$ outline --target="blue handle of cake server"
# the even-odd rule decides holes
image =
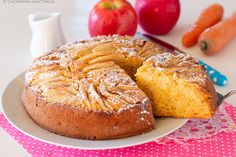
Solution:
[[[199,63],[205,67],[210,77],[214,84],[221,86],[223,86],[227,85],[228,81],[227,77],[226,76],[222,74],[218,71],[205,63],[203,61],[199,60]]]

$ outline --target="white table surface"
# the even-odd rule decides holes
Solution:
[[[71,0],[70,1],[54,0],[56,3],[48,4],[40,4],[4,3],[4,0],[0,0],[0,5],[0,78],[0,96],[3,92],[8,83],[16,76],[25,70],[32,60],[29,51],[29,47],[31,36],[31,31],[28,24],[27,17],[29,13],[40,11],[55,12],[61,12],[62,15],[61,20],[62,25],[67,41],[77,40],[89,37],[87,26],[88,13],[97,0]],[[228,17],[236,8],[236,0],[230,0],[225,1],[221,0],[206,0],[202,1],[190,0],[181,0],[181,16],[175,28],[167,35],[158,37],[173,44],[196,57],[201,59],[228,76],[229,80],[229,84],[225,87],[216,87],[218,92],[225,93],[232,89],[236,89],[236,40],[233,41],[223,50],[224,52],[217,55],[209,57],[202,54],[196,46],[188,49],[184,48],[181,43],[181,38],[183,34],[196,19],[203,8],[212,3],[217,2],[223,4],[225,11],[224,17]],[[0,130],[0,152],[1,156],[19,156],[17,157],[29,156],[12,138],[1,129]],[[232,104],[236,104],[236,95],[226,101]],[[131,0],[132,4],[135,0]],[[0,106],[0,113],[2,110]]]

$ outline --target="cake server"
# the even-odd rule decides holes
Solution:
[[[221,94],[217,92],[218,100],[217,105],[220,106],[226,98],[230,97],[231,95],[236,94],[236,90],[231,90],[231,91],[224,95]]]
[[[203,65],[206,69],[211,79],[214,83],[215,84],[220,86],[224,86],[227,85],[228,81],[227,77],[226,76],[222,74],[218,71],[207,64],[200,60],[198,60],[201,65]],[[146,34],[137,33],[137,35],[140,35],[156,43],[161,46],[165,49],[175,52],[180,53],[186,53],[184,52],[178,48],[168,43],[157,38],[150,35]]]

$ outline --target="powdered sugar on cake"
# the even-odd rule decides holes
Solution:
[[[172,73],[174,77],[178,77],[186,80],[190,82],[193,82],[204,86],[206,82],[207,77],[207,73],[204,67],[199,64],[197,60],[190,56],[191,55],[179,53],[180,54],[172,54],[168,52],[164,52],[164,53],[154,56],[150,57],[147,61],[152,67],[155,67],[155,70],[158,71],[163,71],[167,72]]]

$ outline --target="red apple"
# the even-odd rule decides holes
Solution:
[[[90,35],[92,36],[105,35],[119,34],[120,35],[128,35],[132,36],[135,34],[137,27],[137,17],[134,9],[131,5],[130,3],[125,0],[100,0],[93,8],[89,16],[88,26]]]
[[[179,0],[136,0],[135,7],[136,12],[138,17],[139,23],[143,30],[149,33],[157,35],[162,35],[168,33],[175,25],[178,20],[180,13],[180,4]]]

